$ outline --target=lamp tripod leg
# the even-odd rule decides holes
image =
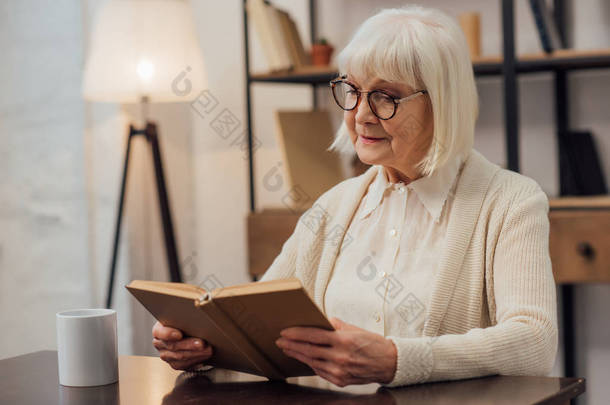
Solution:
[[[126,190],[127,178],[132,137],[139,134],[144,134],[151,146],[159,202],[164,234],[170,279],[173,282],[182,282],[181,272],[179,267],[178,256],[169,203],[165,181],[161,155],[156,126],[154,123],[147,123],[145,130],[136,130],[131,124],[129,132],[125,154],[124,164],[115,230],[114,242],[106,303],[107,308],[111,308],[113,287],[116,270],[116,264],[118,257],[120,234]]]
[[[163,226],[170,280],[173,282],[182,282],[177,249],[171,215],[168,196],[165,179],[159,142],[158,137],[157,128],[154,123],[147,123],[146,128],[146,136],[151,145],[152,156],[153,158],[156,181],[158,197]]]
[[[123,170],[117,216],[116,220],[113,250],[106,302],[106,308],[111,308],[113,287],[119,247],[120,233],[125,195],[127,179],[129,161],[132,137],[136,134],[136,131],[131,124],[129,128],[129,133],[126,146],[125,153]]]

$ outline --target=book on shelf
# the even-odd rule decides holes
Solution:
[[[280,17],[280,21],[282,25],[283,33],[283,37],[286,43],[290,53],[290,57],[292,64],[295,69],[299,69],[311,65],[310,56],[305,50],[302,42],[295,22],[287,12],[281,9],[277,9]]]
[[[215,367],[239,371],[267,377],[273,380],[281,380],[289,377],[315,375],[314,371],[306,364],[286,355],[275,343],[283,329],[296,326],[318,327],[328,330],[334,330],[332,325],[306,292],[299,279],[294,278],[249,283],[217,288],[207,291],[201,287],[192,284],[139,280],[134,280],[125,287],[161,324],[182,330],[185,335],[205,339],[212,347],[212,356],[204,363]]]
[[[276,7],[264,0],[247,0],[246,7],[248,18],[253,24],[257,33],[258,38],[270,71],[283,71],[295,69],[310,65],[310,58],[304,47],[295,22],[287,12]]]
[[[262,0],[247,0],[246,7],[248,18],[252,22],[260,40],[261,47],[269,66],[269,70],[274,71],[290,68],[282,58],[278,46],[278,39],[274,37],[273,26],[273,22],[267,4]]]
[[[567,131],[559,134],[560,190],[561,195],[602,195],[608,193],[607,185],[601,165],[596,144],[591,132],[587,131]]]
[[[291,69],[294,67],[282,26],[280,13],[278,9],[269,3],[264,3],[266,12],[268,13],[271,24],[271,28],[273,41],[273,45],[279,54],[282,68]]]
[[[275,114],[277,129],[277,140],[282,152],[288,183],[289,194],[282,202],[293,209],[308,209],[318,197],[338,183],[345,179],[342,168],[341,160],[338,154],[326,150],[334,140],[334,133],[328,111],[322,110],[277,110]]]
[[[547,4],[545,0],[529,0],[530,5],[543,50],[547,53],[551,53],[559,49],[563,49],[564,45],[561,37],[551,9]]]

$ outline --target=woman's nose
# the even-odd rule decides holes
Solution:
[[[356,107],[356,114],[355,118],[357,122],[361,123],[368,122],[376,122],[378,119],[371,109],[368,100],[368,94],[362,94],[358,104]]]

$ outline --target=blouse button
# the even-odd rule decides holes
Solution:
[[[379,313],[377,311],[375,314],[375,320],[378,324],[381,320],[381,317]]]
[[[400,186],[398,189],[399,193],[402,193],[400,194],[404,193],[405,190],[403,186]]]
[[[396,236],[397,232],[396,229],[392,229],[389,231],[389,235],[393,237]]]

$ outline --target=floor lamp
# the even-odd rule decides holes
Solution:
[[[141,125],[130,124],[125,152],[112,252],[106,301],[106,307],[111,308],[124,204],[126,194],[130,152],[134,137],[143,136],[147,140],[151,150],[168,264],[169,279],[174,282],[182,281],[158,134],[156,123],[148,120],[146,114],[148,103],[189,102],[196,98],[207,86],[204,63],[192,18],[192,11],[187,2],[182,0],[110,0],[102,5],[95,18],[83,81],[83,95],[86,100],[97,102],[124,103],[140,103],[142,107]]]

